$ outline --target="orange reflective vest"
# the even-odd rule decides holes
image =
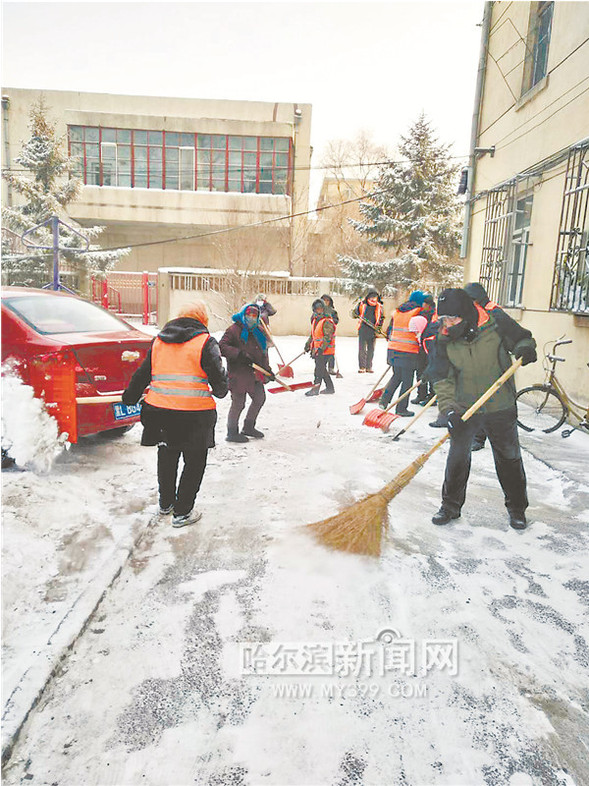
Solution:
[[[217,408],[208,384],[208,379],[201,365],[202,351],[210,333],[202,333],[183,343],[166,343],[157,337],[152,345],[151,364],[152,375],[149,390],[145,398],[146,403],[154,406],[167,409],[189,411],[211,410]]]
[[[476,302],[474,302],[475,307],[477,311],[478,317],[478,325],[479,327],[484,324],[489,320],[489,316],[488,311],[492,310],[492,309],[497,307],[497,304],[490,302],[483,308],[481,305]]]
[[[374,313],[375,327],[378,327],[382,319],[383,315],[383,308],[380,302],[377,302]],[[360,317],[365,318],[364,315],[368,305],[366,302],[361,302],[358,308],[358,312]],[[358,330],[367,323],[360,319],[358,323]]]
[[[396,310],[393,315],[393,327],[388,344],[388,349],[408,353],[419,353],[420,345],[416,334],[408,328],[409,322],[413,316],[421,315],[421,308],[417,308],[403,312]]]
[[[328,321],[334,326],[334,331],[329,344],[323,352],[324,355],[333,355],[335,352],[335,324],[332,319],[328,317],[324,317],[315,322],[312,327],[312,333],[311,350],[317,350],[322,347],[324,339],[324,332],[323,327],[325,322]]]

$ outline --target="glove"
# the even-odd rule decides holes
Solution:
[[[457,434],[466,423],[462,420],[462,413],[455,410],[450,410],[446,415],[448,431],[452,434]]]
[[[268,378],[269,381],[275,381],[276,379],[276,377],[274,373],[271,373],[271,374]]]
[[[311,344],[310,346],[310,341],[308,341],[305,343],[304,350],[305,353],[310,352]]]
[[[537,358],[537,354],[535,348],[532,346],[524,344],[520,346],[516,346],[514,350],[514,355],[517,359],[522,358],[522,367],[530,363],[536,362]]]
[[[253,362],[252,358],[246,353],[242,351],[240,351],[238,357],[239,360],[245,364],[251,367]]]

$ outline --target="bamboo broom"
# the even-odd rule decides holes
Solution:
[[[387,509],[390,502],[415,476],[431,456],[450,436],[449,431],[433,445],[428,451],[421,455],[380,490],[355,503],[340,513],[327,519],[307,525],[315,536],[323,545],[346,552],[371,556],[380,556],[384,531],[387,524]],[[466,421],[510,378],[521,365],[521,358],[514,362],[464,414],[461,420]]]

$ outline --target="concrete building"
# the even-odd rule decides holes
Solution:
[[[558,2],[486,2],[472,130],[465,226],[462,255],[465,259],[465,281],[481,281],[491,296],[536,337],[540,361],[547,343],[566,335],[574,343],[559,352],[567,361],[558,365],[558,374],[570,394],[589,404],[589,209],[589,3]],[[540,362],[518,371],[518,386],[540,382],[543,375]]]
[[[163,266],[184,265],[233,269],[297,271],[302,253],[295,240],[304,235],[298,226],[307,216],[279,221],[275,219],[308,210],[309,185],[311,106],[307,104],[133,96],[4,88],[2,92],[3,122],[3,166],[9,166],[29,136],[28,125],[30,106],[43,95],[50,119],[57,123],[57,133],[64,136],[84,184],[80,198],[71,206],[70,215],[82,225],[103,224],[102,247],[136,246],[118,267],[130,271],[154,271]],[[10,198],[3,185],[3,200]],[[256,227],[242,227],[268,221]]]

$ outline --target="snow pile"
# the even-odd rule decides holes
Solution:
[[[47,413],[43,401],[35,398],[33,388],[24,384],[11,365],[5,363],[2,367],[2,404],[1,433],[2,447],[6,450],[19,466],[42,472],[49,472],[56,458],[70,445],[66,441],[67,435],[59,433],[57,421]]]

